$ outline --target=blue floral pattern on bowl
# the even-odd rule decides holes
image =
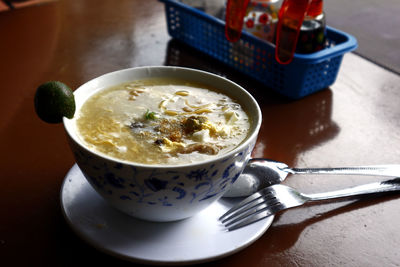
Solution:
[[[99,156],[71,142],[76,162],[91,185],[116,208],[135,217],[152,220],[158,220],[149,216],[149,206],[160,206],[181,209],[189,204],[191,210],[195,213],[199,208],[207,206],[212,202],[220,198],[229,187],[240,175],[254,145],[254,141],[244,150],[231,157],[211,163],[198,165],[197,169],[192,167],[162,168],[141,167],[109,160]],[[163,220],[173,220],[166,216]]]

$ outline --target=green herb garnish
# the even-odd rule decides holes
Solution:
[[[145,114],[145,119],[148,120],[153,120],[157,119],[157,114],[154,112],[150,112],[148,109]]]

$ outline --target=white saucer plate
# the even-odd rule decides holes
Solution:
[[[227,231],[217,219],[234,204],[230,199],[221,199],[191,218],[179,221],[162,223],[144,221],[133,218],[113,208],[98,195],[86,180],[76,163],[70,170],[66,176],[61,189],[61,205],[65,219],[78,236],[101,251],[124,260],[141,263],[164,265],[168,264],[181,265],[200,263],[215,260],[235,253],[245,248],[262,236],[272,223],[274,217],[267,218],[253,224],[234,231]]]

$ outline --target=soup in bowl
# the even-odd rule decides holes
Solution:
[[[192,216],[223,196],[241,173],[255,144],[261,123],[261,112],[255,99],[243,88],[223,77],[202,71],[178,67],[142,67],[122,70],[103,75],[84,84],[75,91],[76,112],[73,119],[63,119],[70,145],[77,163],[87,180],[102,197],[114,207],[133,217],[153,221],[174,221]]]

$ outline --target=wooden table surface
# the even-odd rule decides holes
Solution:
[[[247,77],[192,49],[175,41],[168,36],[163,4],[157,1],[61,0],[49,3],[0,13],[0,149],[2,153],[0,179],[0,266],[74,266],[108,264],[112,266],[128,266],[132,264],[97,251],[75,235],[63,219],[59,198],[62,181],[75,162],[66,141],[63,125],[49,125],[39,120],[34,113],[33,98],[37,86],[47,80],[60,80],[74,88],[99,75],[124,68],[151,65],[177,65],[201,69],[223,75],[240,84],[255,96],[263,111],[263,123],[253,156],[270,158],[284,162],[293,167],[325,167],[400,163],[400,77],[351,53],[345,54],[337,80],[330,88],[296,101],[284,98]],[[311,205],[289,210],[278,215],[266,233],[249,247],[231,256],[205,264],[212,266],[400,266],[400,195],[392,194],[386,196]],[[375,177],[323,176],[290,176],[285,183],[307,193],[326,191],[383,179]]]

